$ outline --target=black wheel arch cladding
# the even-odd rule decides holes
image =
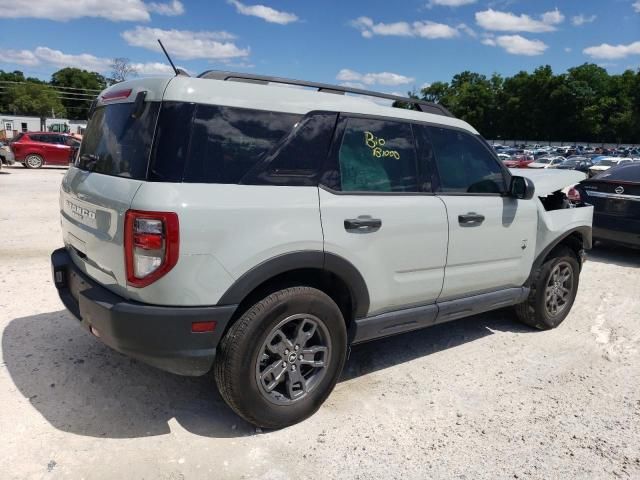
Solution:
[[[340,278],[347,287],[351,298],[352,308],[355,318],[365,317],[368,312],[370,301],[367,285],[362,275],[352,263],[340,256],[328,252],[318,251],[297,251],[275,256],[261,263],[240,276],[223,295],[218,302],[219,305],[240,304],[245,298],[262,285],[279,276],[288,272],[303,270],[321,271],[330,273]]]

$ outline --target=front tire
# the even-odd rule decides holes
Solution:
[[[41,168],[43,166],[44,162],[42,157],[38,155],[34,154],[29,154],[25,159],[24,165],[28,168],[33,169]]]
[[[574,302],[577,293],[579,282],[580,267],[575,254],[566,247],[560,247],[554,251],[534,273],[529,296],[527,300],[521,304],[516,306],[516,313],[520,321],[532,327],[542,330],[553,329],[562,323],[569,313]]]
[[[347,341],[346,327],[341,311],[334,301],[322,291],[309,287],[292,287],[273,293],[249,308],[231,327],[221,342],[216,357],[214,371],[217,385],[223,398],[235,412],[249,422],[259,427],[277,429],[298,423],[316,412],[334,388],[345,362]]]

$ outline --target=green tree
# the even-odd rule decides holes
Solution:
[[[6,95],[8,98],[8,109],[13,114],[38,116],[42,118],[51,116],[62,117],[66,116],[66,112],[64,107],[55,91],[49,86],[44,84],[28,83],[15,84],[6,89]]]
[[[106,79],[99,73],[68,67],[55,72],[52,76],[51,85],[58,88],[59,96],[70,118],[75,118],[86,119],[93,99],[97,96],[100,91],[106,88]]]

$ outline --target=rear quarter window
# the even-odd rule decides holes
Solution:
[[[232,184],[241,183],[242,179],[268,156],[293,129],[302,117],[301,115],[241,108],[196,104],[180,102],[164,102],[160,114],[149,174],[149,179],[153,181]]]
[[[301,115],[257,110],[205,105],[197,105],[191,135],[190,146],[183,179],[184,182],[233,184],[239,182],[257,162],[263,159],[291,130],[300,119]]]

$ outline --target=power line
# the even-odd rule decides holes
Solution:
[[[29,82],[25,81],[21,82],[13,81],[0,80],[0,84],[7,84],[30,85],[42,85],[57,89],[74,90],[84,91],[99,92],[103,91],[100,89],[96,89],[73,87],[65,87],[47,83],[43,82],[44,83]]]

